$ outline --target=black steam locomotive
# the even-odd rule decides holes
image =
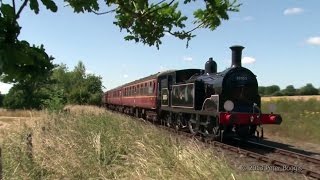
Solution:
[[[105,93],[105,102],[107,107],[155,121],[165,125],[173,127],[179,130],[187,130],[194,134],[200,133],[205,136],[220,140],[224,137],[231,136],[249,137],[254,136],[262,137],[263,133],[262,124],[280,124],[282,120],[280,115],[276,114],[263,114],[260,109],[261,105],[261,99],[258,93],[258,83],[255,75],[248,69],[241,66],[241,58],[243,46],[232,46],[232,62],[231,67],[221,72],[217,72],[217,63],[211,58],[206,62],[204,70],[200,69],[194,69],[172,70],[158,73],[150,76],[124,85],[109,91]],[[142,85],[150,81],[154,82],[153,90],[153,94],[141,94],[141,83],[143,88],[149,88]],[[154,98],[154,105],[143,106],[140,100],[146,97]],[[128,87],[131,92],[128,97],[122,95]],[[126,99],[134,100],[130,105]],[[146,103],[147,99],[141,101]]]

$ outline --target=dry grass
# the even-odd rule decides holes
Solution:
[[[3,149],[4,175],[4,179],[264,179],[269,176],[262,175],[260,172],[249,172],[245,173],[234,170],[227,165],[224,158],[216,155],[211,148],[204,147],[200,147],[197,142],[183,139],[171,135],[167,132],[147,123],[136,121],[124,116],[116,114],[94,107],[82,107],[78,106],[70,109],[70,113],[66,114],[50,114],[45,118],[37,120],[33,126],[26,126],[19,132],[12,133],[8,135],[2,145]],[[33,158],[29,159],[27,155],[26,136],[27,133],[32,133],[33,153]]]
[[[45,119],[47,116],[46,112],[42,111],[28,110],[12,110],[0,109],[0,143],[2,142],[5,137],[9,134],[13,132],[19,132],[23,129],[27,127],[32,127],[34,126],[36,121],[41,119]]]
[[[320,95],[313,95],[309,96],[282,96],[266,97],[262,97],[262,102],[267,102],[276,100],[280,100],[287,99],[287,100],[306,101],[310,99],[317,99],[315,100],[320,101]]]
[[[42,113],[42,112],[34,110],[9,110],[0,108],[0,118],[1,116],[14,117],[36,117],[41,115]]]

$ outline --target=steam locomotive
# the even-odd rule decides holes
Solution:
[[[198,134],[218,140],[222,141],[226,137],[235,136],[243,138],[254,137],[263,138],[263,124],[279,124],[283,121],[279,114],[265,114],[261,112],[261,98],[258,93],[258,83],[255,75],[248,69],[241,66],[242,46],[232,46],[232,60],[231,67],[221,72],[217,72],[217,64],[211,57],[205,64],[205,69],[194,69],[172,70],[157,73],[149,76],[123,85],[108,91],[104,93],[103,100],[104,105],[110,109],[115,110],[142,118],[180,130],[188,131],[193,134]]]

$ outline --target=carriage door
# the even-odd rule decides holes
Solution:
[[[168,86],[167,84],[168,90],[168,105],[170,108],[172,103],[171,100],[172,102],[171,98],[172,92],[171,94],[172,88],[172,84],[173,82],[172,75],[168,75]]]
[[[158,99],[161,101],[158,103],[162,105],[160,106],[169,106],[169,93],[168,82],[168,78],[167,76],[163,76],[162,78],[161,76],[158,87],[159,89],[159,94]]]

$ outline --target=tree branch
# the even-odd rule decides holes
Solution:
[[[115,9],[104,12],[99,12],[92,10],[93,13],[97,15],[102,15],[114,12],[118,9],[117,8]]]
[[[145,16],[149,14],[151,14],[159,10],[170,6],[175,0],[171,0],[171,2],[170,2],[164,6],[163,7],[159,7],[151,11],[147,11],[146,14],[142,15]],[[158,3],[147,9],[151,10],[154,6],[155,7],[160,4],[164,2],[166,0],[163,0]]]
[[[186,32],[186,34],[190,33],[201,27],[205,22],[200,23],[199,25],[192,29]]]
[[[25,0],[19,9],[16,15],[16,19],[18,19],[19,18],[22,11],[27,4],[29,0]]]
[[[14,15],[16,13],[16,9],[15,0],[12,0],[13,10],[14,8]],[[1,0],[1,2],[2,2],[2,1]]]
[[[119,9],[123,10],[129,13],[135,18],[139,18],[140,17],[139,14],[127,8],[125,4],[124,5],[123,1],[119,1],[119,3],[118,1]]]
[[[158,3],[150,7],[149,9],[151,9],[156,6],[157,6],[162,3],[166,1],[164,0],[163,0]]]

